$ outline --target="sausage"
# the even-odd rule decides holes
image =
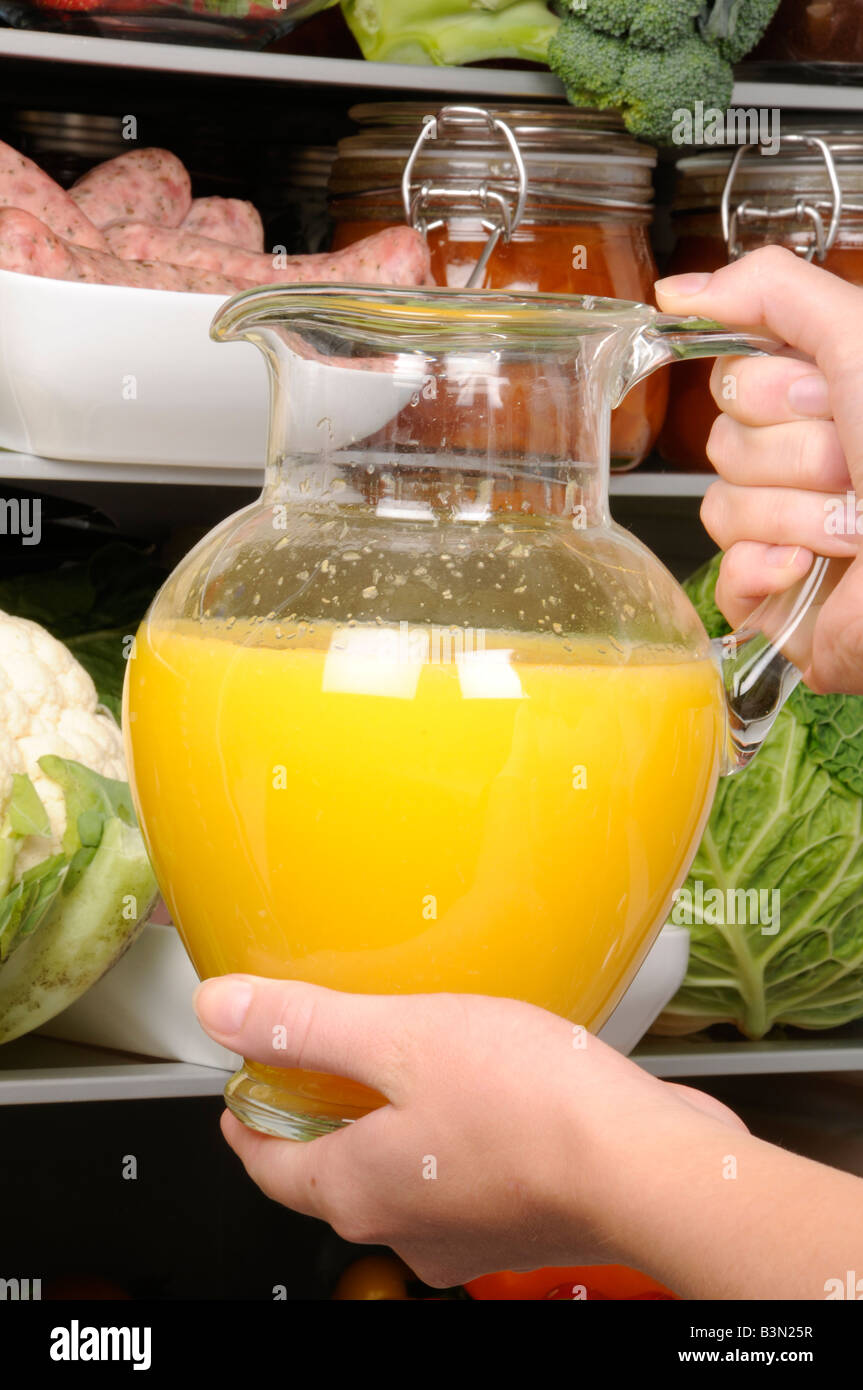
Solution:
[[[30,213],[66,241],[104,251],[107,245],[101,232],[79,208],[76,201],[26,156],[0,141],[0,208],[13,207]]]
[[[249,287],[249,282],[187,267],[144,261],[123,261],[111,254],[73,245],[54,235],[50,229],[29,213],[18,208],[0,209],[0,269],[52,279],[156,289],[228,295]]]
[[[125,260],[153,260],[179,264],[241,278],[256,284],[313,283],[359,283],[395,286],[415,286],[431,283],[429,250],[425,239],[411,227],[400,226],[384,230],[353,244],[339,252],[286,257],[276,254],[254,254],[181,229],[173,230],[146,225],[140,222],[128,222],[106,227],[105,234],[110,250]]]
[[[96,227],[103,229],[113,222],[132,218],[170,228],[178,227],[191,207],[190,177],[182,162],[170,152],[156,148],[135,149],[94,167],[73,184],[69,192],[78,207]]]
[[[193,199],[190,210],[181,224],[183,230],[256,253],[264,252],[264,228],[259,214],[252,203],[236,199],[212,196]]]

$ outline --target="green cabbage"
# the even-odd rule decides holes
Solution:
[[[764,746],[748,769],[720,782],[710,819],[686,884],[687,904],[696,910],[700,896],[705,906],[692,914],[690,963],[685,981],[653,1030],[665,1034],[688,1033],[718,1022],[732,1023],[749,1038],[761,1038],[779,1023],[805,1029],[829,1029],[863,1017],[863,697],[842,695],[818,696],[799,685],[778,718]],[[713,889],[725,899],[736,890],[780,892],[778,931],[765,930],[764,916],[752,924],[732,922],[733,911],[713,912],[723,920],[710,922]],[[711,637],[730,630],[714,601],[719,556],[692,577],[686,587]]]

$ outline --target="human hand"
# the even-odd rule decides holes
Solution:
[[[195,997],[199,1020],[212,1037],[250,1060],[349,1076],[383,1093],[390,1103],[341,1130],[304,1144],[258,1135],[226,1111],[222,1131],[255,1182],[273,1199],[306,1214],[324,1219],[349,1242],[390,1245],[424,1282],[443,1288],[491,1271],[606,1262],[637,1263],[650,1274],[650,1256],[631,1245],[616,1184],[625,1180],[637,1207],[651,1171],[699,1142],[716,1151],[716,1172],[730,1140],[746,1130],[731,1112],[707,1095],[658,1081],[588,1033],[534,1006],[503,999],[447,994],[385,997],[344,994],[309,984],[230,975],[202,983]],[[286,1030],[274,1055],[274,1027]],[[652,1237],[645,1244],[658,1252],[661,1243]],[[662,1201],[657,1216],[668,1226]]]
[[[784,249],[770,246],[754,252],[708,276],[684,275],[657,282],[657,300],[664,311],[710,317],[737,327],[764,328],[790,346],[787,356],[716,359],[710,390],[721,411],[708,441],[708,454],[721,478],[706,493],[701,514],[707,530],[725,552],[716,592],[717,602],[732,624],[739,625],[766,595],[783,592],[804,577],[816,554],[852,560],[850,566],[819,611],[814,628],[811,663],[803,676],[812,689],[863,693],[863,558],[858,533],[840,534],[830,528],[839,513],[830,499],[838,500],[844,513],[847,493],[863,496],[863,292]]]

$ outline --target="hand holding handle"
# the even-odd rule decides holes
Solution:
[[[781,708],[811,663],[812,639],[818,614],[851,562],[817,556],[808,574],[788,591],[768,597],[735,632],[713,643],[724,686],[728,720],[724,772],[729,773],[745,768],[761,746]],[[672,362],[702,357],[753,355],[775,352],[783,345],[767,335],[726,328],[710,320],[678,317],[657,313],[635,339],[621,395],[657,368]]]

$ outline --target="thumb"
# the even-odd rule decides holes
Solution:
[[[863,290],[779,247],[766,247],[753,252],[711,274],[670,277],[656,284],[657,301],[664,312],[709,317],[732,326],[764,329],[815,361],[830,384],[832,412],[856,489],[863,494]]]
[[[405,999],[343,993],[299,981],[277,980],[245,975],[228,975],[205,980],[196,991],[193,1002],[200,1024],[211,1037],[251,1061],[278,1068],[296,1068],[347,1077],[384,1093],[391,1100],[397,1101],[407,1088],[406,1067],[397,1065],[411,1027],[411,1011]]]

